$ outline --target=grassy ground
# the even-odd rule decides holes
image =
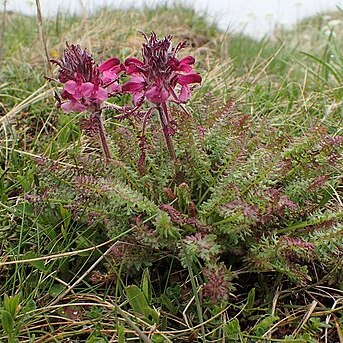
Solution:
[[[1,342],[343,342],[343,319],[341,315],[343,294],[342,261],[342,172],[343,98],[342,13],[306,20],[290,31],[276,32],[274,37],[256,41],[242,35],[224,34],[191,9],[161,6],[155,9],[113,11],[105,9],[91,16],[85,14],[79,17],[61,14],[45,21],[46,39],[41,39],[37,19],[8,12],[0,17],[4,30],[0,82],[0,246]],[[176,41],[185,40],[189,42],[185,55],[190,53],[196,57],[196,68],[204,80],[187,106],[194,119],[186,118],[173,108],[180,130],[175,139],[176,151],[182,165],[176,172],[168,160],[163,142],[158,135],[151,135],[147,175],[138,174],[136,162],[139,156],[136,127],[130,122],[118,122],[111,112],[106,112],[106,127],[115,161],[105,166],[97,140],[83,135],[77,124],[83,114],[67,115],[55,107],[54,88],[43,76],[53,76],[43,51],[45,44],[50,57],[60,58],[67,41],[86,47],[98,58],[135,56],[141,47],[142,37],[138,30],[148,33],[153,30],[160,36],[172,34]],[[218,276],[225,268],[224,297],[215,303],[207,298],[212,275]],[[185,217],[197,218],[202,225],[186,225],[165,214],[158,206],[169,202]],[[247,217],[237,203],[238,199],[256,213],[257,207],[263,218]],[[200,125],[206,132],[204,140],[198,131]],[[190,205],[195,207],[197,214],[193,217]]]

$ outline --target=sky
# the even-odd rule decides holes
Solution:
[[[296,23],[299,19],[329,10],[334,10],[339,6],[343,8],[343,0],[183,0],[182,3],[189,4],[201,12],[206,10],[209,20],[214,19],[222,29],[226,30],[243,31],[252,36],[257,38],[269,33],[277,25],[281,25],[290,26]],[[106,5],[123,8],[131,5],[142,6],[143,4],[154,5],[160,1],[156,0],[72,0],[40,0],[42,9],[44,15],[54,15],[60,10],[68,10],[74,12],[80,11],[83,7],[92,12],[97,7]],[[31,0],[7,0],[7,9],[21,12],[27,14],[35,14],[35,1]],[[161,0],[162,3],[166,2],[171,3],[175,1],[171,0]],[[4,0],[0,0],[2,7]]]

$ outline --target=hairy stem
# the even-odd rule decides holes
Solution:
[[[172,160],[175,162],[177,160],[173,144],[171,137],[171,131],[170,124],[168,116],[168,110],[166,105],[165,103],[161,105],[158,105],[157,107],[159,114],[160,120],[166,143],[169,154]]]
[[[94,113],[94,118],[96,119],[100,141],[105,155],[106,160],[107,164],[111,159],[111,155],[109,147],[106,136],[105,130],[100,110],[99,112]]]

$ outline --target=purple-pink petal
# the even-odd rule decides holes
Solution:
[[[179,71],[189,73],[193,71],[193,69],[191,65],[195,63],[195,59],[191,56],[187,56],[180,60],[179,60],[175,57],[171,58],[169,62],[170,67],[175,71]]]
[[[177,69],[177,71],[186,73],[190,73],[193,72],[193,67],[186,63],[180,63]]]
[[[201,83],[202,79],[200,75],[195,73],[193,74],[180,75],[177,82],[181,85],[183,86],[186,85],[193,83]]]
[[[139,105],[142,101],[144,97],[144,93],[142,90],[141,92],[137,92],[134,94],[133,101],[134,105]]]
[[[148,100],[153,103],[162,103],[166,101],[169,97],[169,93],[164,87],[160,86],[153,86],[148,90],[146,91],[145,95]]]
[[[128,75],[141,72],[141,68],[144,64],[143,62],[135,58],[127,58],[124,63],[125,65],[125,71]]]
[[[95,98],[101,101],[103,101],[107,99],[108,97],[108,93],[104,88],[100,87],[99,87],[97,91],[95,93]]]
[[[63,111],[68,113],[69,112],[75,111],[76,112],[81,112],[86,110],[86,106],[85,106],[79,102],[75,100],[70,100],[61,104],[61,108]]]
[[[75,100],[74,96],[68,92],[64,89],[61,94],[61,98],[63,99],[70,100]]]
[[[70,94],[74,94],[78,87],[77,83],[73,80],[70,80],[66,82],[64,86],[64,90],[65,90]]]
[[[122,91],[132,93],[139,92],[144,89],[145,85],[145,81],[143,77],[137,76],[133,76],[130,81],[126,82],[122,87]]]
[[[116,82],[113,83],[112,83],[108,86],[109,90],[109,93],[114,93],[121,92],[122,89],[120,85]]]
[[[179,97],[179,101],[183,103],[186,103],[189,99],[191,95],[191,92],[189,86],[185,85],[181,87],[181,89]]]
[[[124,63],[126,67],[127,66],[128,66],[132,64],[142,66],[145,64],[140,60],[139,59],[132,57],[130,57],[126,59]]]
[[[120,65],[120,60],[118,58],[112,57],[114,58],[110,58],[101,64],[98,68],[99,72],[102,73],[106,71],[108,71],[113,68],[119,65]]]
[[[186,64],[191,65],[195,63],[195,58],[191,56],[187,56],[185,57],[180,60],[180,64]]]
[[[107,70],[109,71],[104,71],[103,73],[102,80],[104,83],[108,83],[113,81],[117,79],[118,78],[118,74],[113,70]]]
[[[94,84],[90,82],[85,82],[87,83],[82,83],[81,88],[80,86],[83,95],[87,97],[91,97],[91,95],[94,89]]]

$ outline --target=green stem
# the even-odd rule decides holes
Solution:
[[[287,234],[291,233],[296,230],[299,229],[320,224],[325,222],[331,220],[339,219],[343,217],[343,211],[340,211],[339,213],[333,214],[324,215],[318,219],[314,219],[306,221],[281,229],[277,230],[278,235],[279,234]]]
[[[204,343],[206,342],[205,333],[205,329],[203,324],[204,322],[203,317],[202,308],[199,297],[197,287],[195,281],[195,277],[192,268],[192,264],[188,256],[186,254],[186,258],[189,275],[192,287],[194,297],[198,316],[199,321],[201,325],[201,329],[202,339]]]

